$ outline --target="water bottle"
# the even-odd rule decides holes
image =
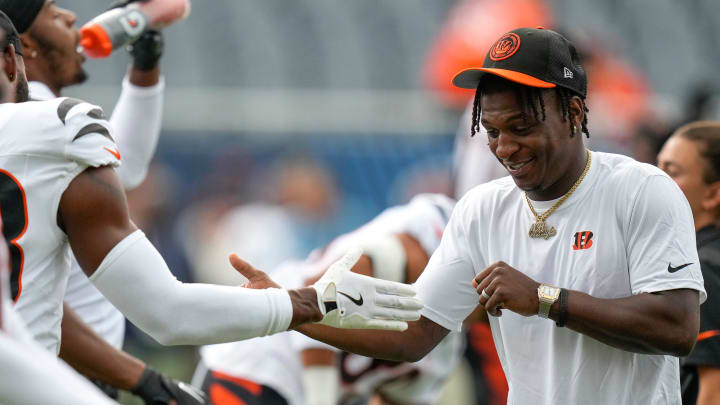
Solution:
[[[185,18],[189,15],[190,7],[189,0],[145,0],[131,3],[124,7],[109,10],[96,17],[82,27],[80,44],[84,50],[85,54],[93,58],[103,58],[109,56],[114,50],[119,49],[133,42],[149,29],[161,29],[177,21]]]

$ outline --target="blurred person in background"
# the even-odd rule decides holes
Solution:
[[[669,138],[658,155],[658,166],[674,179],[687,198],[693,214],[700,265],[708,296],[707,300],[701,308],[700,331],[694,348],[690,355],[681,359],[681,375],[682,401],[684,405],[708,405],[720,403],[720,121],[699,121],[682,126]]]
[[[164,390],[158,383],[162,376],[139,360],[121,352],[125,331],[125,318],[89,281],[74,259],[66,290],[60,357],[100,386],[110,397],[117,398],[117,388],[134,392],[149,401],[148,392],[154,388]],[[45,100],[60,97],[63,89],[87,81],[87,74],[83,68],[85,57],[79,50],[80,33],[75,25],[76,17],[71,11],[61,8],[53,0],[0,0],[0,9],[8,14],[18,30],[24,51],[25,66],[31,100]],[[140,184],[145,176],[159,137],[162,115],[164,80],[160,73],[159,62],[163,49],[163,37],[158,31],[148,31],[131,45],[132,63],[122,85],[123,89],[110,121],[116,137],[119,151],[123,158],[123,164],[117,170],[125,188],[130,189]],[[32,330],[36,319],[27,319]]]
[[[437,401],[445,381],[457,365],[463,344],[462,335],[455,332],[446,337],[428,357],[417,363],[390,362],[344,353],[300,334],[281,334],[244,341],[203,347],[201,351],[202,360],[193,379],[193,385],[203,388],[213,405],[228,405],[242,403],[250,405],[329,405],[363,403],[371,399],[376,404],[407,404],[430,405]],[[268,273],[287,289],[311,283],[321,277],[331,264],[351,247],[360,247],[365,252],[353,268],[354,272],[393,281],[410,283],[415,281],[440,241],[443,230],[455,204],[454,200],[439,194],[422,194],[415,197],[407,204],[391,207],[357,229],[338,237],[326,246],[316,249],[303,261],[285,261]]]
[[[198,225],[206,228],[202,237],[203,243],[192,242],[185,245],[193,259],[194,277],[197,281],[228,285],[238,285],[242,277],[234,272],[226,271],[227,264],[225,259],[230,252],[234,252],[259,268],[273,269],[286,260],[306,255],[316,246],[324,244],[330,237],[326,235],[333,227],[332,220],[337,214],[339,192],[332,174],[318,162],[308,158],[282,157],[268,170],[262,172],[258,170],[251,174],[249,168],[243,171],[248,178],[256,177],[249,185],[238,185],[231,191],[233,195],[242,195],[242,201],[231,209],[205,202],[187,213],[195,218],[186,218],[182,221],[206,222]],[[203,219],[213,215],[209,211],[223,210],[214,222]],[[187,242],[198,239],[198,233],[186,233]]]
[[[674,129],[688,123],[701,120],[712,119],[712,112],[715,90],[709,83],[701,83],[688,89],[688,93],[682,103],[683,109],[677,117],[670,118],[662,114],[652,114],[646,117],[636,130],[632,140],[632,156],[639,161],[653,164],[657,164],[657,158],[660,151],[672,134]]]

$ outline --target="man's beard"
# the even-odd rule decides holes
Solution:
[[[63,49],[59,48],[51,41],[39,36],[32,36],[37,41],[40,53],[44,55],[47,59],[51,72],[55,72],[56,76],[52,79],[60,89],[70,86],[83,83],[88,79],[88,75],[82,66],[78,67],[71,77],[64,77],[63,72],[67,67],[65,62],[76,55],[73,53],[63,53]]]
[[[16,88],[16,103],[20,103],[24,102],[29,101],[29,90],[28,83],[26,77],[24,73],[18,71],[18,82]]]

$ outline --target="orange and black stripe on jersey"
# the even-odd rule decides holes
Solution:
[[[202,385],[202,389],[208,397],[211,405],[288,405],[288,401],[276,391],[269,387],[262,385],[250,380],[230,375],[217,371],[209,370],[207,373]]]

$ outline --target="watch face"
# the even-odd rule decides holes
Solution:
[[[559,296],[560,290],[559,288],[553,286],[545,285],[541,285],[538,292],[540,297],[543,298],[550,300],[555,300]]]

